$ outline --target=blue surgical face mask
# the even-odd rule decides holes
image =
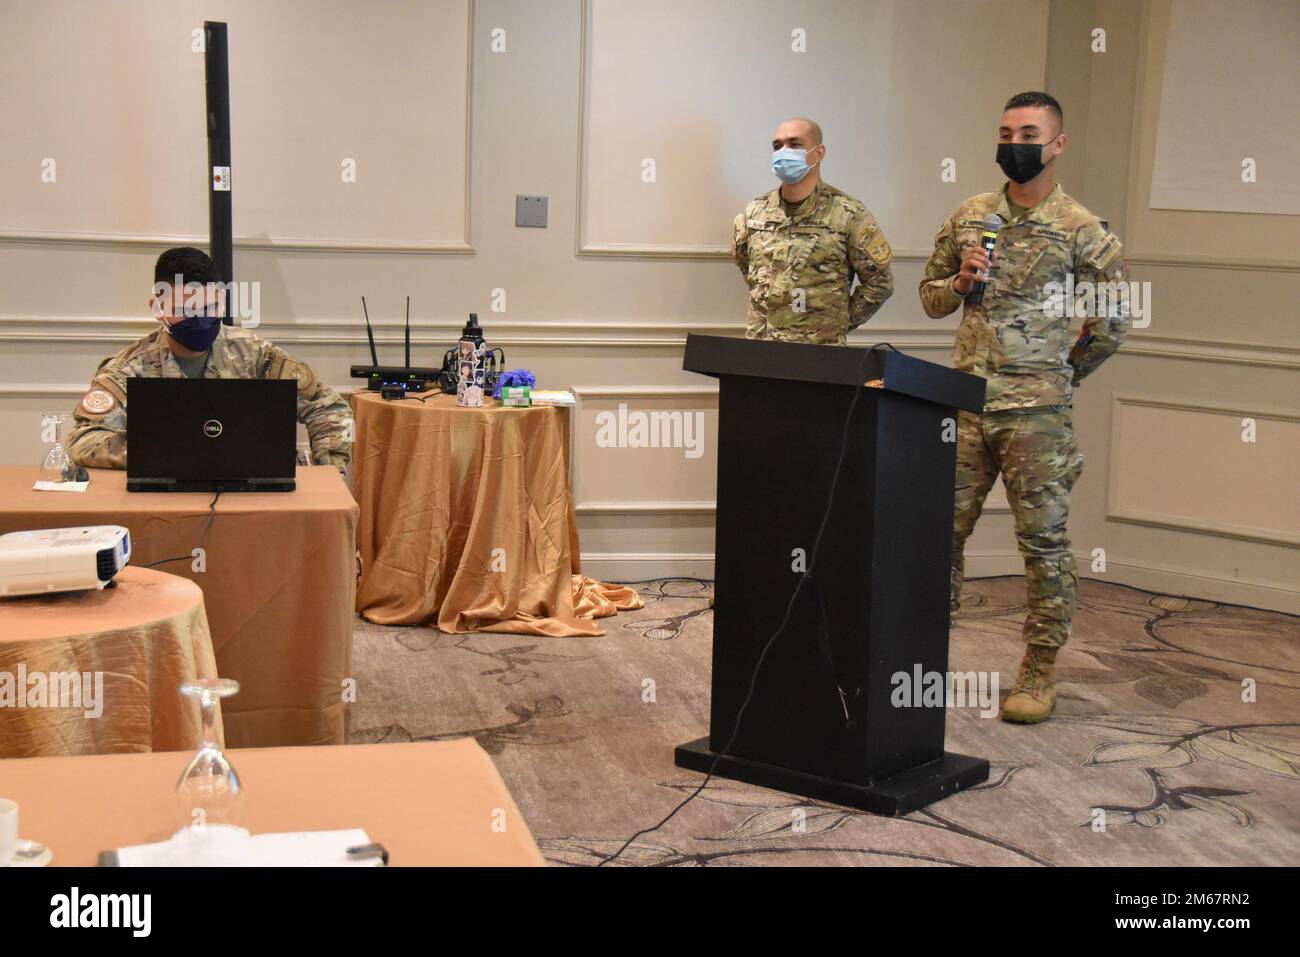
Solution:
[[[772,171],[784,184],[791,185],[798,183],[809,173],[810,167],[807,162],[807,150],[786,147],[775,151],[772,157]]]

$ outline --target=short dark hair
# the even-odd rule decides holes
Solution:
[[[194,282],[204,284],[222,281],[216,264],[205,252],[193,247],[176,247],[167,250],[160,255],[156,263],[154,273],[155,283],[173,284],[177,275],[182,276],[182,285]]]
[[[1004,106],[1004,110],[1027,107],[1044,107],[1056,116],[1058,123],[1058,130],[1063,128],[1063,111],[1058,101],[1048,93],[1039,91],[1027,91],[1012,96]]]

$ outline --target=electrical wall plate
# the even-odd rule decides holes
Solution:
[[[548,197],[531,195],[517,194],[516,199],[516,226],[543,228],[547,228]]]

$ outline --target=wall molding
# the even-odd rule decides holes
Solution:
[[[254,236],[234,237],[234,249],[292,252],[434,254],[471,255],[476,253],[471,240],[472,218],[471,211],[473,152],[474,77],[476,34],[476,0],[465,0],[467,17],[465,95],[465,175],[463,189],[462,238],[450,240],[358,240],[352,239]],[[66,231],[61,232],[0,229],[0,244],[25,244],[156,249],[160,251],[177,245],[206,246],[210,237],[206,235],[163,235]]]
[[[1105,520],[1172,530],[1184,533],[1197,533],[1253,543],[1300,548],[1300,533],[1208,521],[1191,517],[1150,512],[1126,506],[1120,500],[1120,457],[1123,411],[1124,406],[1131,406],[1235,417],[1247,417],[1300,424],[1300,414],[1278,411],[1225,407],[1148,397],[1114,394],[1111,403],[1111,427],[1105,513]]]
[[[1107,567],[1118,574],[1103,576],[1084,573],[1091,561],[1091,556],[1078,555],[1080,577],[1084,580],[1126,585],[1152,592],[1241,605],[1254,608],[1300,614],[1300,591],[1263,582],[1223,578],[1156,563],[1140,563],[1130,560],[1107,559]]]
[[[575,512],[580,515],[587,514],[598,514],[602,515],[615,514],[666,515],[689,514],[712,514],[716,512],[716,501],[706,501],[663,500],[655,501],[605,501],[589,500],[581,503],[575,503]]]
[[[730,247],[725,247],[685,244],[628,244],[585,242],[581,235],[582,226],[578,225],[580,233],[576,251],[577,256],[596,258],[611,258],[654,261],[670,260],[685,261],[700,260],[731,261]],[[930,250],[923,251],[893,249],[891,262],[927,262],[931,254]],[[582,201],[579,197],[579,215]]]
[[[25,383],[0,383],[0,400],[11,399],[46,398],[78,398],[86,393],[87,384],[47,384]]]
[[[427,241],[363,240],[251,237],[238,237],[233,240],[233,248],[243,250],[411,253],[474,254],[477,250],[466,240]],[[25,244],[143,248],[160,251],[175,246],[185,245],[202,247],[208,245],[209,235],[163,235],[108,234],[84,232],[31,232],[0,230],[0,244]]]
[[[575,512],[580,515],[587,514],[629,514],[634,515],[715,514],[717,501],[656,500],[642,501],[603,501],[589,500],[575,505]],[[994,497],[992,491],[982,510],[982,515],[993,514],[1010,514],[1010,507],[1005,500],[1005,495]]]
[[[1123,256],[1126,266],[1141,266],[1207,269],[1220,269],[1234,271],[1300,272],[1300,261],[1292,259],[1270,259],[1251,257],[1233,257],[1229,256],[1207,259],[1168,253],[1134,251]]]
[[[1132,331],[1117,354],[1191,361],[1197,361],[1291,369],[1300,369],[1300,346],[1232,340],[1215,340],[1193,337],[1158,335]]]
[[[1075,554],[1084,581],[1127,586],[1159,594],[1184,596],[1300,615],[1300,592],[1267,583],[1221,578],[1157,564],[1142,564],[1125,560],[1107,559],[1109,573],[1103,576],[1085,573],[1092,559],[1090,555]],[[631,553],[583,552],[581,559],[584,573],[604,580],[615,581],[647,580],[652,578],[699,577],[713,580],[715,572],[714,553]],[[966,555],[967,579],[1024,575],[1023,558],[1015,551],[968,551]]]
[[[712,579],[714,575],[714,556],[710,553],[638,553],[584,552],[581,557],[583,574],[605,581],[618,582],[636,582],[659,578],[677,578],[688,577]]]
[[[610,323],[591,320],[520,320],[491,316],[485,321],[492,331],[491,342],[502,346],[675,348],[683,346],[688,333],[743,336],[743,321],[647,322]],[[1139,330],[1130,333],[1119,354],[1124,355],[1300,370],[1300,345],[1150,334]],[[155,321],[146,316],[88,317],[0,315],[0,342],[74,342],[127,344],[153,330]],[[328,346],[365,347],[364,326],[358,319],[310,319],[291,323],[264,322],[253,330],[273,342]],[[951,350],[956,331],[947,323],[929,328],[872,323],[850,336],[849,345],[864,346],[886,340],[901,348]],[[419,320],[412,328],[412,345],[447,348],[460,336],[464,319]],[[402,323],[391,320],[373,320],[377,343],[390,348],[402,343]]]
[[[89,380],[85,383],[75,384],[48,384],[0,382],[0,401],[26,399],[61,398],[78,399],[87,392]],[[358,389],[356,381],[345,386],[341,386],[327,383],[326,385],[345,397],[349,393]]]
[[[569,389],[580,401],[585,398],[603,399],[626,398],[678,398],[694,396],[705,396],[715,399],[719,393],[718,386],[691,385],[655,385],[637,386],[616,385],[606,386],[572,385]]]

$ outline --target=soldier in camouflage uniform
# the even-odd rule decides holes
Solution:
[[[1048,719],[1055,706],[1055,656],[1069,638],[1078,577],[1067,533],[1069,494],[1085,463],[1071,428],[1072,390],[1121,345],[1128,325],[1127,279],[1119,240],[1090,212],[1056,185],[1051,160],[1065,148],[1059,105],[1045,93],[1027,93],[1011,98],[1002,117],[998,158],[1010,181],[999,190],[971,197],[943,224],[919,288],[925,313],[937,319],[964,307],[954,350],[954,367],[987,379],[984,413],[959,415],[954,539],[950,608],[954,619],[959,609],[964,567],[963,550],[995,478],[1001,473],[1015,521],[1018,544],[1026,566],[1028,610],[1023,632],[1028,649],[1002,713],[1003,720],[1031,722]],[[1076,305],[1063,297],[1071,274],[1076,288],[1093,292],[1081,336],[1071,345],[1069,324]],[[1003,219],[991,260],[979,246],[986,216],[995,212]],[[975,282],[988,277],[981,304],[965,299]]]
[[[348,403],[319,380],[311,368],[246,329],[222,325],[219,319],[202,339],[213,335],[205,349],[189,348],[179,341],[178,334],[193,346],[202,345],[179,326],[188,318],[210,327],[207,317],[190,316],[183,304],[184,298],[173,283],[165,297],[169,304],[161,306],[157,297],[149,301],[164,326],[100,363],[89,389],[74,411],[75,425],[67,443],[73,461],[87,467],[125,469],[127,460],[126,382],[131,377],[183,377],[269,379],[297,379],[298,419],[307,426],[313,463],[345,470],[351,458],[353,422]],[[199,250],[184,247],[163,253],[155,270],[157,292],[175,275],[183,275],[186,283],[217,282],[212,260]],[[205,305],[215,305],[214,297],[207,295]]]
[[[843,345],[849,332],[867,321],[892,293],[891,249],[873,216],[862,203],[820,180],[820,164],[825,154],[820,128],[809,120],[798,118],[782,122],[773,138],[773,169],[784,185],[753,200],[735,221],[732,255],[750,286],[747,338]],[[850,293],[855,275],[860,282]]]

